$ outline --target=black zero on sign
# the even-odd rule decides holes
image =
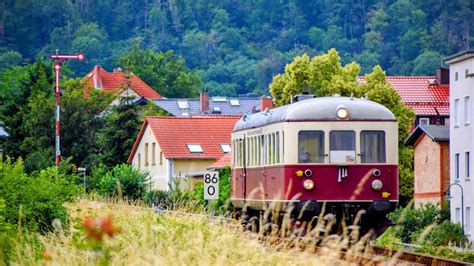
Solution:
[[[213,186],[209,186],[207,189],[208,194],[212,196],[213,195],[214,195],[216,191],[215,192],[215,187]],[[212,189],[212,193],[211,191]]]

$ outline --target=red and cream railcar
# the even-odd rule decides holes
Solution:
[[[237,123],[232,134],[232,184],[231,199],[234,206],[239,209],[257,211],[266,209],[273,202],[294,206],[294,211],[318,215],[325,201],[325,212],[331,212],[341,219],[351,219],[358,210],[365,209],[372,219],[384,221],[387,213],[394,209],[398,202],[398,127],[394,115],[384,106],[366,99],[333,96],[333,97],[312,98],[281,107],[254,114],[243,116]]]

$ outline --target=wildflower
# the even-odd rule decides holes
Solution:
[[[52,256],[46,251],[42,251],[40,254],[41,258],[45,260],[52,260]]]

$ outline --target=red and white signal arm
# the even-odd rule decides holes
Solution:
[[[209,200],[218,199],[219,197],[219,173],[215,171],[216,172],[207,172],[205,173],[203,178],[204,182],[204,199]]]
[[[83,61],[85,57],[84,58],[84,54],[52,54],[51,56],[50,54],[50,59],[53,60],[69,60],[73,59]]]

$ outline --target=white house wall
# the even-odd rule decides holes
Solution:
[[[154,135],[149,126],[147,126],[133,158],[132,161],[132,165],[136,168],[148,172],[151,178],[152,184],[152,189],[167,190],[167,185],[168,171],[170,170],[168,166],[169,162],[163,155],[161,161],[160,159],[161,149]],[[147,142],[148,144],[148,165],[145,160],[146,158],[145,152]],[[155,162],[153,162],[153,143],[155,143]],[[139,156],[140,158],[140,165],[139,162]]]
[[[450,63],[450,145],[450,183],[456,183],[462,186],[464,190],[464,229],[470,240],[474,240],[473,233],[472,235],[474,217],[472,208],[474,207],[474,198],[473,194],[474,190],[473,170],[472,165],[473,163],[474,143],[473,139],[474,135],[473,129],[474,108],[473,104],[474,94],[474,77],[466,77],[466,68],[470,74],[474,72],[474,57],[460,61]],[[462,215],[461,206],[461,191],[458,185],[451,185],[450,192],[452,197],[450,206],[451,210],[451,221],[461,223],[460,219]],[[468,95],[471,109],[467,113],[470,118],[470,122],[466,122],[466,104],[465,100]],[[466,166],[467,168],[466,152],[469,152],[470,156],[469,162],[470,166],[470,177],[467,176]],[[456,154],[459,154],[459,179],[456,175]],[[458,108],[455,107],[456,98],[458,101]],[[456,116],[458,116],[459,123],[456,125]],[[455,109],[458,109],[457,114]]]

